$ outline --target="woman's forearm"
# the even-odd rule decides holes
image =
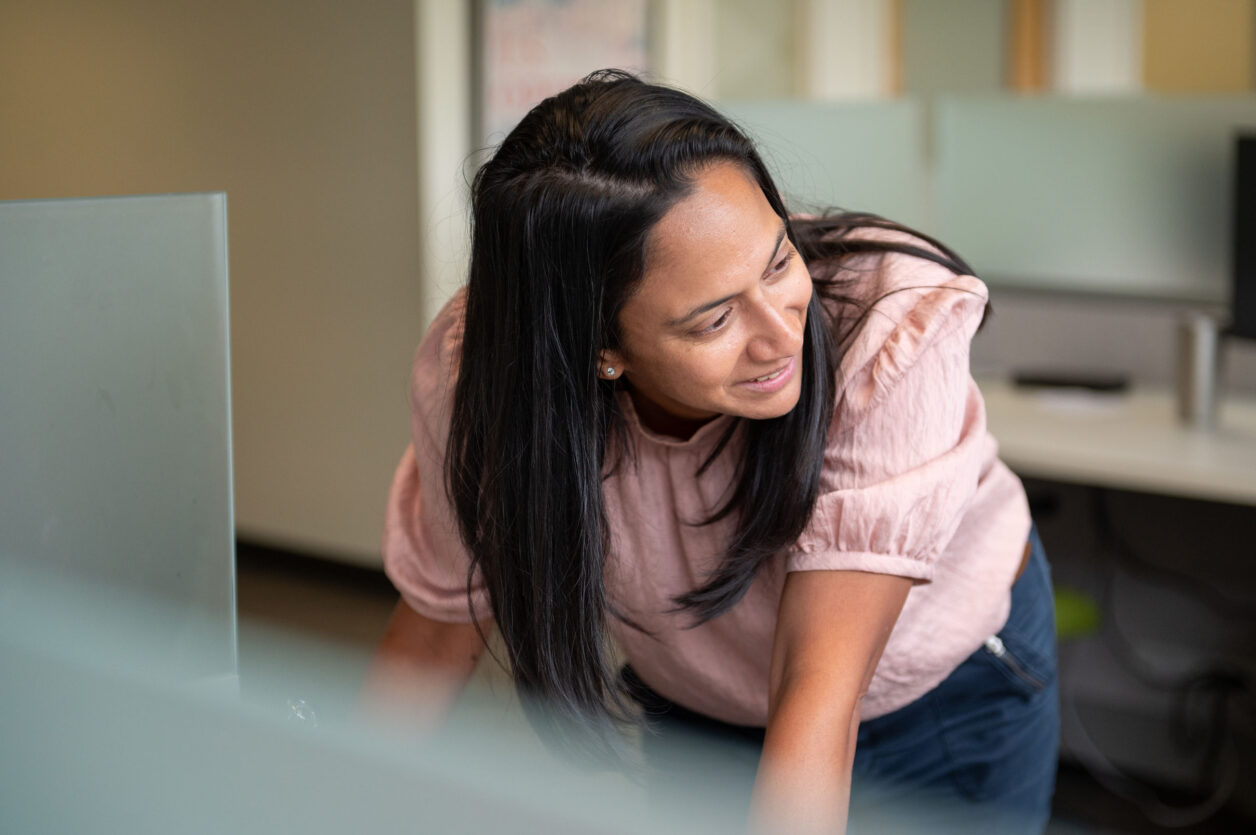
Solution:
[[[814,832],[841,832],[845,829],[861,702],[870,685],[874,671],[913,583],[910,578],[855,571],[805,571],[788,573],[782,595],[773,650],[767,731],[752,807],[754,826],[763,831]]]
[[[857,704],[841,705],[839,698],[836,704],[831,690],[821,684],[797,686],[784,692],[769,722],[753,796],[751,825],[754,832],[829,833],[844,831],[849,803],[851,777],[858,723]]]
[[[403,601],[398,603],[366,676],[360,697],[361,711],[368,716],[419,728],[428,728],[439,723],[450,711],[457,697],[474,671],[484,648],[483,642],[474,624],[443,623],[421,616]],[[492,627],[491,622],[480,626],[485,633]]]

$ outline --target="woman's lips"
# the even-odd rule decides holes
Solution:
[[[796,357],[791,357],[787,363],[774,371],[756,378],[738,384],[758,392],[772,393],[780,390],[788,383],[795,373]]]

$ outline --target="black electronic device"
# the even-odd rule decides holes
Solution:
[[[1232,258],[1231,335],[1256,340],[1256,132],[1239,133],[1235,144],[1234,185],[1234,206],[1232,218]]]
[[[1052,389],[1067,388],[1109,393],[1123,393],[1129,388],[1129,377],[1121,373],[1085,370],[1049,369],[1020,369],[1013,371],[1013,384],[1019,388]]]

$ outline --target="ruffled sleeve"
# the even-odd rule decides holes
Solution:
[[[877,302],[847,346],[840,364],[834,418],[830,427],[819,496],[812,520],[786,558],[787,570],[856,570],[905,576],[923,582],[932,580],[935,560],[954,535],[976,490],[986,453],[984,404],[969,371],[969,344],[982,318],[987,298],[985,284],[971,276],[960,276],[922,259],[897,254],[884,256],[882,269],[896,271],[892,280],[881,283],[890,292]]]
[[[467,622],[492,616],[487,596],[478,573],[471,579],[471,598],[468,602],[468,570],[471,559],[459,535],[457,521],[445,488],[444,459],[462,330],[464,298],[460,293],[437,315],[416,353],[411,383],[411,443],[405,450],[395,473],[387,503],[382,548],[385,572],[406,602],[418,613],[442,622]]]

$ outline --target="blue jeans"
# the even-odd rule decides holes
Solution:
[[[849,832],[1039,833],[1048,822],[1057,766],[1059,719],[1054,607],[1049,565],[1036,530],[1031,531],[1031,556],[1023,575],[1013,584],[1011,609],[1006,626],[931,691],[904,708],[860,724],[853,770]],[[674,806],[682,795],[721,797],[718,806],[730,825],[748,810],[749,796],[763,740],[763,729],[729,725],[686,710],[653,693],[626,667],[623,675],[630,692],[644,705],[653,730],[643,737],[644,756],[652,770],[651,790]],[[701,743],[701,762],[692,752],[691,742]]]

